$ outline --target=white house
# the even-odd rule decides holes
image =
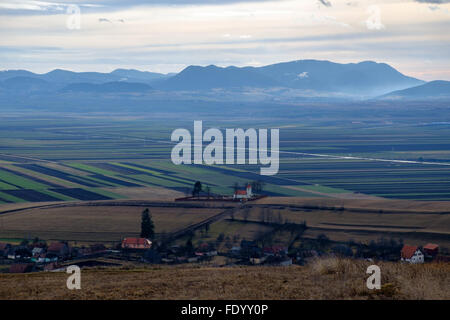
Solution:
[[[248,199],[252,197],[253,196],[252,192],[252,188],[250,184],[248,184],[245,190],[236,190],[233,196],[233,199]]]
[[[401,261],[409,262],[410,263],[415,264],[420,263],[424,263],[424,255],[421,251],[417,246],[414,246],[404,245],[401,251]]]

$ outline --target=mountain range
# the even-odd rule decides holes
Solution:
[[[284,100],[306,99],[316,97],[332,99],[338,97],[342,99],[379,99],[383,100],[404,99],[449,99],[449,82],[445,81],[426,82],[403,74],[387,64],[370,61],[342,64],[328,61],[310,60],[298,60],[289,62],[278,63],[260,67],[219,67],[214,65],[204,66],[189,66],[178,73],[165,74],[131,69],[117,69],[109,73],[91,72],[75,72],[58,69],[43,74],[39,74],[24,70],[12,70],[0,71],[0,103],[9,102],[8,96],[61,96],[79,94],[99,98],[105,94],[134,94],[147,96],[156,95],[162,96],[187,95],[192,97],[215,96],[220,99],[225,91],[229,97],[254,96],[263,99],[268,97]]]

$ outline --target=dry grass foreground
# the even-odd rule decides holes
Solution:
[[[366,286],[366,269],[370,262],[344,259],[329,258],[318,260],[304,267],[299,266],[281,267],[233,267],[219,268],[200,266],[156,266],[138,269],[82,269],[81,290],[66,290],[67,274],[61,272],[12,275],[4,274],[0,276],[0,299],[7,299],[446,299],[450,299],[450,264],[438,263],[419,265],[413,265],[394,263],[379,263],[382,275],[382,288],[378,290],[369,290]]]

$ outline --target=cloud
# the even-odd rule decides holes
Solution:
[[[420,3],[437,4],[441,4],[450,3],[450,0],[415,0],[415,1]]]
[[[252,37],[253,36],[249,34],[245,34],[237,36],[231,35],[233,34],[225,33],[227,34],[223,34],[222,37],[229,39],[251,39]]]
[[[338,25],[342,27],[349,28],[350,28],[350,25],[348,24],[337,20],[337,18],[332,16],[326,15],[317,14],[313,13],[310,17],[310,20],[315,23],[325,24],[330,25]]]
[[[331,7],[332,5],[330,1],[326,0],[318,0],[320,4],[321,4],[326,7]]]
[[[440,11],[448,14],[449,13],[448,9],[444,8],[439,7],[441,6],[435,5],[429,5],[428,8],[430,11],[434,11],[435,12]]]
[[[32,15],[37,13],[56,14],[60,13],[70,6],[77,6],[85,10],[94,11],[115,11],[143,6],[165,7],[170,6],[203,5],[222,5],[245,2],[268,2],[273,0],[150,0],[95,0],[95,3],[85,3],[90,0],[58,0],[58,2],[51,2],[31,0],[1,0],[0,5],[0,12],[6,12],[9,14],[16,14],[14,13]],[[327,3],[329,0],[318,0]]]

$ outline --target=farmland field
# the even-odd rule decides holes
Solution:
[[[141,213],[144,207],[124,203],[122,206],[82,206],[78,205],[46,207],[22,210],[1,215],[0,222],[0,234],[5,238],[26,238],[30,235],[43,239],[54,240],[63,240],[83,242],[120,242],[124,236],[139,236]],[[194,208],[184,207],[166,207],[161,204],[150,208],[157,232],[162,233],[170,233],[197,223],[221,212],[224,209],[204,207]]]
[[[232,166],[174,165],[170,159],[171,148],[170,133],[176,128],[192,128],[194,115],[187,115],[181,120],[163,115],[110,115],[63,116],[50,114],[46,117],[32,118],[16,114],[9,114],[0,130],[0,237],[7,239],[29,238],[37,236],[47,239],[66,239],[80,241],[115,241],[125,235],[137,235],[140,209],[124,206],[122,210],[114,207],[66,207],[47,209],[34,209],[9,212],[10,208],[28,204],[73,203],[103,201],[157,201],[169,203],[175,199],[190,194],[195,181],[201,181],[214,194],[231,195],[235,184],[243,185],[256,179],[263,182],[263,194],[270,196],[258,201],[259,205],[285,205],[284,209],[274,209],[275,215],[279,213],[284,221],[307,222],[309,228],[304,236],[313,238],[324,232],[334,241],[360,240],[364,242],[384,236],[404,239],[414,243],[437,240],[442,246],[448,246],[449,223],[446,212],[450,211],[450,142],[450,125],[423,125],[414,117],[398,123],[392,123],[382,118],[376,121],[359,117],[356,123],[348,116],[334,119],[287,117],[259,118],[235,118],[225,121],[213,116],[204,122],[204,127],[280,128],[280,170],[276,176],[259,176],[259,166],[251,165]],[[235,234],[252,239],[271,229],[258,223],[261,208],[255,205],[246,224],[241,222],[238,213],[234,222],[227,218],[212,222],[207,239],[197,231],[195,241],[211,241],[222,233],[232,238]],[[154,211],[157,233],[176,231],[184,226],[203,221],[220,210],[211,208],[200,214],[182,214],[174,209]],[[310,212],[289,207],[306,201],[313,205],[365,209],[358,212],[349,211],[317,210]],[[385,213],[397,206],[403,214]]]
[[[182,193],[189,193],[194,182],[199,180],[210,187],[213,193],[230,194],[235,183],[243,184],[253,180],[263,180],[265,193],[272,196],[317,197],[339,197],[365,195],[397,199],[450,200],[450,144],[448,140],[450,128],[444,125],[421,125],[413,121],[399,126],[380,121],[375,123],[361,121],[357,123],[339,120],[337,124],[331,125],[323,120],[305,122],[282,119],[275,120],[257,119],[252,122],[252,127],[280,127],[280,172],[275,176],[259,176],[259,167],[247,165],[235,166],[173,165],[170,160],[171,147],[170,132],[177,127],[192,127],[192,121],[169,119],[164,126],[157,120],[144,115],[128,118],[119,116],[103,117],[76,117],[29,119],[12,114],[7,117],[8,121],[0,128],[1,154],[0,173],[0,201],[4,203],[27,201],[63,201],[113,199],[126,199],[129,194],[125,188],[140,188],[159,187]],[[371,160],[366,159],[389,159],[417,161],[413,163],[405,163]],[[233,126],[245,128],[249,126],[245,120],[234,119]],[[214,119],[207,123],[221,128],[231,125]],[[348,156],[357,158],[336,158]]]

